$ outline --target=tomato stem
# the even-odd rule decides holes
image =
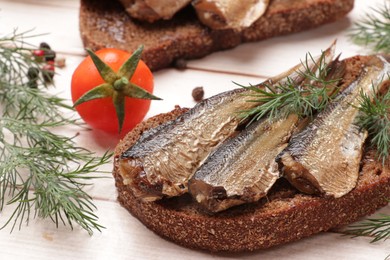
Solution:
[[[124,89],[129,83],[128,79],[124,77],[121,77],[121,78],[115,81],[113,85],[113,87],[116,91],[120,91]]]

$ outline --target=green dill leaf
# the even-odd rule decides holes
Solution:
[[[73,107],[67,104],[66,100],[48,94],[45,90],[49,87],[43,78],[39,62],[33,59],[31,54],[34,47],[24,41],[31,37],[30,31],[19,33],[15,30],[12,34],[0,38],[0,191],[0,212],[6,209],[8,205],[14,204],[15,206],[10,218],[5,222],[1,228],[11,225],[11,232],[16,227],[21,228],[23,224],[27,224],[32,217],[45,218],[51,219],[57,227],[60,223],[73,227],[76,223],[90,234],[95,230],[99,231],[103,228],[98,222],[98,217],[93,213],[96,208],[90,196],[83,189],[88,185],[92,185],[91,180],[103,177],[96,174],[100,166],[111,161],[112,153],[106,153],[99,157],[87,149],[78,146],[74,138],[54,133],[56,129],[71,125],[80,126],[79,121],[65,115],[74,112]],[[27,73],[30,68],[36,68],[39,75],[32,89]]]
[[[371,8],[371,13],[366,13],[359,21],[355,22],[354,26],[351,31],[350,36],[351,38],[356,44],[370,47],[376,52],[381,52],[390,53],[390,1],[385,1],[383,5],[376,8]]]
[[[377,149],[377,157],[381,160],[383,164],[388,160],[390,151],[390,90],[388,86],[386,93],[381,93],[381,91],[376,91],[380,94],[370,97],[361,92],[359,99],[359,109],[361,113],[358,118],[357,124],[361,127],[366,129],[369,135],[371,144],[373,146]],[[347,234],[355,236],[369,236],[373,237],[371,242],[375,242],[388,239],[390,236],[390,215],[381,214],[379,217],[367,219],[366,221],[352,225],[346,231]],[[386,77],[379,86],[373,86],[373,88],[377,88],[380,90],[384,83],[390,79],[390,74]]]
[[[249,110],[240,111],[240,115],[243,120],[251,119],[251,121],[258,120],[266,115],[269,120],[273,120],[286,117],[290,114],[296,114],[301,117],[312,117],[315,113],[324,109],[338,93],[337,85],[340,79],[339,74],[344,73],[340,68],[343,66],[334,65],[338,73],[332,71],[330,65],[325,62],[324,52],[318,62],[309,54],[306,55],[306,59],[302,63],[304,70],[297,73],[304,80],[298,84],[292,78],[288,77],[285,80],[271,84],[267,81],[259,85],[243,87],[252,91],[248,96],[252,98],[247,102],[254,102],[259,104]],[[311,69],[310,62],[314,64],[315,69]]]
[[[376,242],[390,238],[390,215],[381,214],[378,218],[370,218],[363,222],[351,225],[346,231],[347,235],[358,236],[369,236],[373,237],[372,241],[370,242]]]
[[[372,98],[368,96],[363,93],[360,94],[360,104],[359,109],[361,112],[358,118],[357,124],[361,127],[367,130],[369,135],[371,144],[377,149],[377,155],[380,160],[384,163],[389,156],[390,152],[390,89],[383,95],[377,95]],[[372,86],[377,88],[379,86]]]

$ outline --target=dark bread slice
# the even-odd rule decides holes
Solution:
[[[371,214],[379,208],[387,205],[390,194],[390,163],[388,159],[385,166],[375,160],[375,151],[367,148],[362,160],[361,173],[356,188],[346,195],[338,199],[321,197],[302,194],[288,184],[286,180],[280,179],[265,198],[257,203],[242,205],[214,215],[209,215],[201,210],[189,195],[153,202],[144,202],[135,198],[130,188],[124,185],[118,167],[118,159],[121,154],[135,143],[143,131],[175,118],[187,109],[177,108],[170,112],[153,117],[141,123],[134,129],[120,142],[116,148],[113,174],[115,178],[119,202],[146,226],[159,235],[186,247],[214,251],[228,251],[233,252],[258,250],[297,240],[314,234],[351,223],[364,216]],[[347,73],[343,80],[346,85],[354,80],[359,74],[363,63],[367,61],[367,57],[357,56],[347,60],[346,66]]]
[[[173,19],[152,24],[133,20],[125,11],[118,1],[101,0],[103,1],[81,0],[80,13],[80,27],[81,37],[85,46],[92,49],[97,49],[107,47],[113,47],[122,49],[132,52],[142,43],[145,47],[142,58],[153,71],[169,66],[177,59],[188,59],[199,58],[216,51],[235,47],[241,43],[257,41],[268,38],[301,31],[317,27],[324,24],[332,22],[345,16],[353,7],[354,0],[272,0],[265,14],[250,27],[238,33],[232,30],[212,30],[201,24],[196,17],[195,13],[191,8],[187,8],[178,13]]]

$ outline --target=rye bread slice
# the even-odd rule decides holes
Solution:
[[[183,9],[169,21],[161,21],[151,24],[134,20],[126,12],[119,2],[106,0],[97,1],[91,0],[81,0],[80,11],[80,27],[81,37],[85,47],[95,50],[106,47],[113,47],[133,52],[141,43],[145,47],[142,58],[153,71],[170,66],[178,59],[191,59],[203,57],[213,52],[234,47],[245,42],[251,42],[277,36],[301,31],[317,27],[321,25],[335,21],[345,16],[353,8],[354,0],[272,0],[265,14],[250,27],[240,32],[236,32],[232,30],[212,30],[200,23],[191,7]]]
[[[295,189],[283,178],[277,182],[266,197],[257,203],[243,205],[212,215],[202,211],[188,194],[177,198],[165,199],[155,202],[144,202],[136,198],[129,187],[124,184],[118,168],[119,156],[136,142],[143,131],[173,119],[188,110],[177,108],[170,112],[153,117],[141,123],[129,133],[116,147],[113,173],[118,193],[118,200],[131,214],[137,218],[146,226],[160,236],[186,247],[217,252],[225,251],[230,252],[253,251],[297,240],[324,231],[352,223],[360,218],[371,214],[381,207],[387,205],[390,194],[390,163],[388,159],[385,165],[375,160],[375,150],[367,147],[362,161],[360,176],[356,188],[346,195],[337,199],[302,194]],[[346,73],[342,83],[347,84],[355,79],[359,74],[363,63],[367,61],[367,57],[357,56],[347,60]]]

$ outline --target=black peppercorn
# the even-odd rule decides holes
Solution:
[[[49,44],[45,42],[41,42],[39,46],[39,49],[50,50],[51,50],[51,48]]]
[[[50,61],[47,64],[42,67],[42,74],[44,81],[48,83],[52,83],[54,78],[55,72],[54,62]]]
[[[56,57],[56,52],[52,50],[45,50],[44,53],[44,57],[45,61],[54,61]]]
[[[195,87],[192,92],[192,95],[193,99],[197,102],[201,102],[199,101],[203,100],[204,95],[204,91],[203,87]]]
[[[38,83],[37,82],[39,78],[39,74],[40,70],[38,68],[34,67],[30,67],[27,72],[27,76],[28,80],[27,85],[28,86],[31,88],[36,88],[38,87]]]
[[[173,66],[178,69],[181,70],[183,70],[187,68],[187,61],[184,59],[178,59],[174,61]]]
[[[39,46],[39,50],[43,51],[44,60],[47,62],[48,61],[54,61],[56,57],[56,52],[52,50],[49,44],[45,42],[41,42]]]
[[[27,72],[27,76],[29,80],[38,80],[40,70],[38,68],[34,67],[30,67]]]

